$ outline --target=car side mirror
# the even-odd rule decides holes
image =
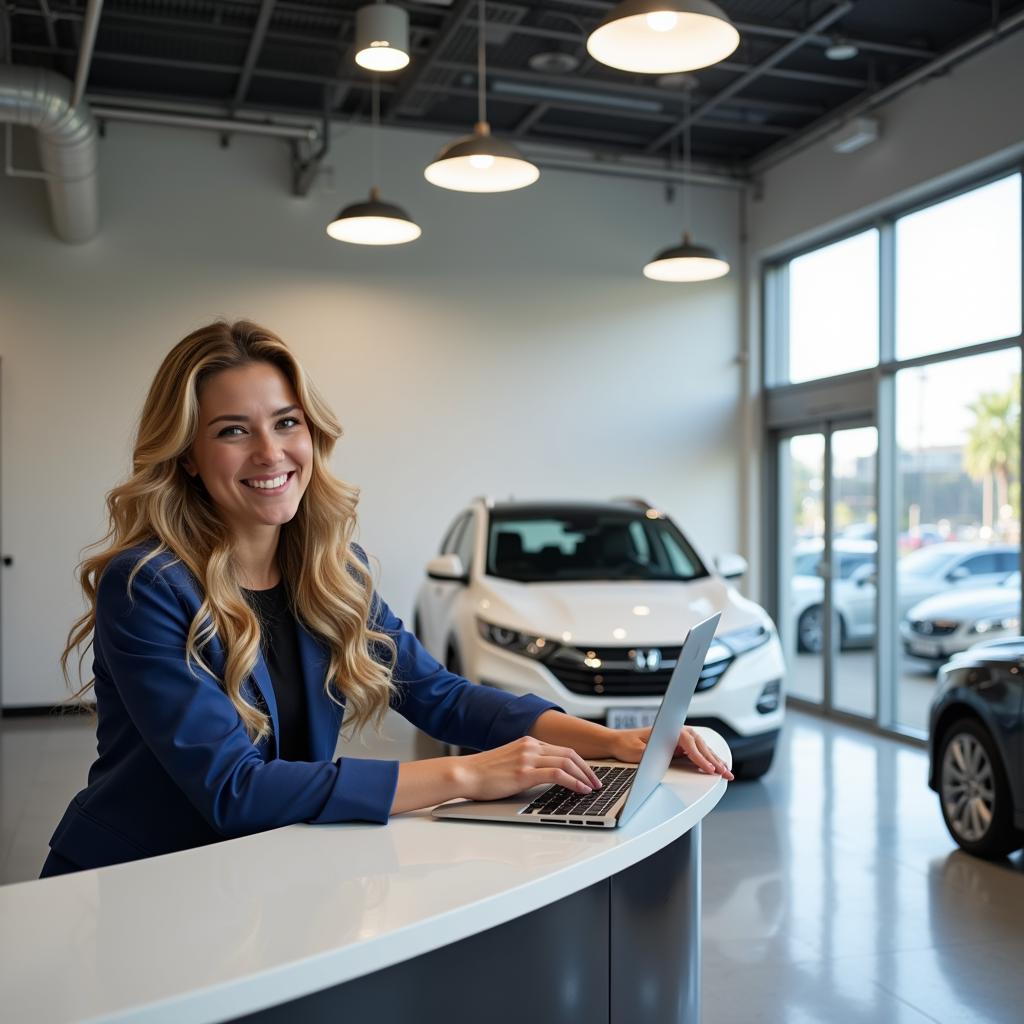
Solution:
[[[748,569],[748,561],[738,554],[728,553],[719,555],[714,558],[715,568],[720,575],[726,579],[735,579],[744,576]]]
[[[853,571],[850,578],[853,583],[859,587],[863,587],[867,585],[876,583],[877,579],[877,571],[874,565],[862,565]]]
[[[459,556],[453,553],[440,555],[433,558],[426,565],[426,572],[429,578],[437,580],[464,583],[468,582],[468,576]]]
[[[958,566],[950,571],[946,576],[946,580],[950,582],[959,582],[966,579],[971,575],[968,569],[963,566]]]

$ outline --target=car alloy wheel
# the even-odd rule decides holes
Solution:
[[[823,607],[819,604],[806,609],[799,617],[797,628],[798,650],[809,653],[820,653],[823,646]]]
[[[967,851],[984,857],[1002,857],[1024,844],[1024,837],[1013,825],[1009,790],[994,743],[982,725],[973,719],[964,719],[947,730],[941,749],[939,792],[943,817],[954,840]]]

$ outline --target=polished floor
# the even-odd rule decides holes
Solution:
[[[927,789],[925,752],[894,741],[796,712],[790,714],[777,762],[762,782],[733,785],[703,827],[703,1024],[831,1024],[838,1021],[859,1024],[977,1024],[1024,1021],[1024,862],[1021,855],[994,865],[957,852],[943,826],[934,795]],[[83,781],[93,747],[92,722],[78,717],[61,719],[0,719],[0,882],[14,882],[34,878],[45,854],[46,841],[66,803]],[[391,730],[390,738],[350,750],[365,756],[411,756],[414,740],[409,730]]]

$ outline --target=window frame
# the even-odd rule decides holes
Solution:
[[[800,245],[770,253],[757,264],[760,293],[759,384],[761,429],[765,444],[760,461],[761,493],[766,497],[760,534],[762,602],[775,618],[784,605],[776,548],[780,520],[777,448],[782,438],[867,418],[878,429],[877,476],[879,584],[876,606],[876,692],[874,721],[794,698],[794,704],[812,712],[844,720],[879,733],[923,744],[925,735],[897,721],[898,654],[893,638],[883,635],[883,625],[896,610],[896,524],[899,481],[896,452],[895,383],[898,371],[1000,351],[1017,350],[1024,370],[1024,160],[1002,161],[980,174],[960,174],[957,181],[920,192],[914,199],[885,203],[863,217],[846,221],[841,228],[805,238]],[[1017,174],[1021,191],[1022,333],[925,355],[897,359],[895,347],[896,305],[896,222],[902,218]],[[788,382],[788,268],[790,261],[875,227],[879,233],[879,360],[871,368],[804,382]],[[1024,419],[1022,415],[1022,455],[1017,478],[1024,480]],[[1024,543],[1016,567],[1024,572]],[[1024,622],[1024,592],[1020,619]]]

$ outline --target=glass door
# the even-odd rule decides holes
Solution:
[[[877,477],[877,429],[872,425],[838,426],[826,423],[817,431],[782,437],[779,454],[780,562],[779,625],[788,660],[788,694],[828,709],[874,719],[876,708],[876,660],[874,655],[876,623]]]

